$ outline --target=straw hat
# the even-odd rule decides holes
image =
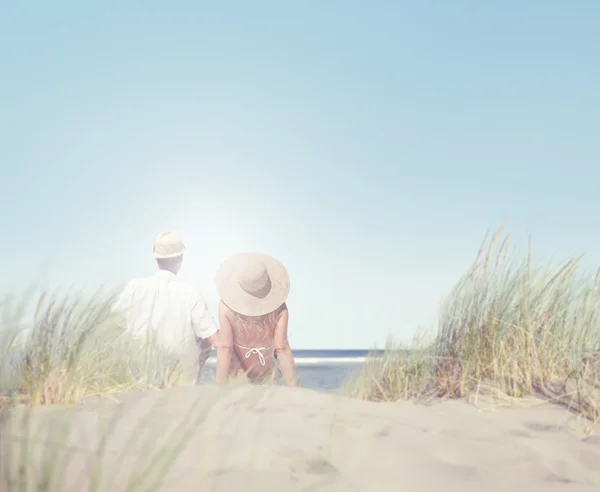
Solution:
[[[260,316],[273,312],[284,303],[289,293],[290,285],[288,273],[283,265],[270,256],[254,253],[235,254],[221,265],[217,273],[216,283],[218,292],[223,302],[232,310],[242,315],[249,316]]]
[[[165,259],[178,257],[184,254],[187,249],[187,247],[180,236],[176,232],[170,231],[158,235],[153,246],[153,257],[156,259]]]

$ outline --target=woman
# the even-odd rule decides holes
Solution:
[[[276,357],[287,384],[291,386],[297,386],[296,370],[293,355],[288,342],[288,310],[285,303],[290,287],[289,276],[285,268],[276,260],[269,256],[252,253],[246,253],[233,256],[222,265],[217,274],[217,289],[221,299],[218,314],[220,324],[219,343],[223,349],[224,357],[217,361],[217,382],[226,382],[230,374],[245,373],[252,382],[262,382],[273,376],[276,368]]]

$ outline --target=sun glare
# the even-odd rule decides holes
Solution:
[[[238,221],[221,212],[215,212],[203,216],[201,220],[195,218],[186,222],[179,230],[188,246],[187,263],[196,270],[215,272],[221,263],[233,254],[249,249],[250,239],[247,228],[242,226]]]

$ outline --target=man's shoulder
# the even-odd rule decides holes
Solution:
[[[173,282],[174,288],[179,289],[183,292],[194,298],[203,299],[203,296],[199,288],[192,283],[188,281],[184,280],[180,280],[177,282]]]
[[[193,283],[180,279],[165,282],[164,280],[156,276],[145,276],[132,279],[126,284],[125,289],[131,292],[152,291],[166,289],[179,295],[189,298],[191,301],[196,302],[199,300],[204,300],[201,291]]]
[[[133,289],[137,288],[151,285],[155,285],[156,283],[155,277],[151,276],[141,276],[132,279],[128,281],[125,285],[125,289]]]
[[[161,283],[156,276],[141,276],[132,279],[127,282],[124,286],[122,292],[126,295],[148,295],[153,292],[155,292],[161,288]]]

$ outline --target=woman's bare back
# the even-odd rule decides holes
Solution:
[[[241,315],[227,308],[226,315],[231,325],[233,333],[233,349],[239,364],[232,364],[231,373],[237,373],[241,369],[252,380],[260,380],[272,373],[275,366],[275,330],[282,313],[288,309],[285,303],[276,310],[263,316],[251,317]]]

